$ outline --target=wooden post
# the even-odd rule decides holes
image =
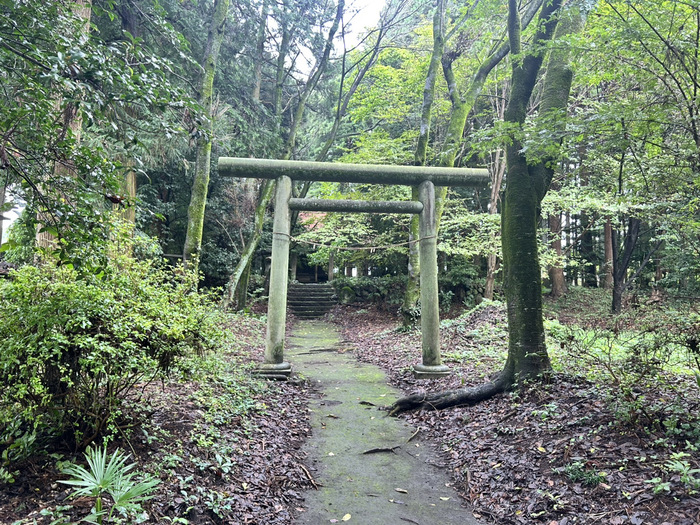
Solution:
[[[274,378],[286,379],[291,372],[291,365],[284,361],[284,344],[286,321],[286,309],[289,266],[290,222],[289,200],[292,193],[292,180],[286,176],[281,176],[277,179],[277,183],[273,229],[272,254],[268,308],[268,319],[264,363],[260,366],[259,373]]]
[[[438,378],[452,373],[449,368],[441,363],[440,351],[439,322],[438,270],[437,257],[437,231],[435,209],[435,191],[433,183],[429,181],[424,181],[419,185],[418,196],[424,210],[419,215],[420,253],[420,288],[421,310],[422,352],[422,364],[414,366],[414,376],[421,379]]]

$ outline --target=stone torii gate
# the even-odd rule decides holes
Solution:
[[[439,333],[439,313],[436,218],[435,213],[435,186],[483,187],[489,182],[487,169],[449,168],[327,163],[220,157],[218,161],[218,172],[223,177],[277,179],[274,215],[268,318],[264,362],[260,365],[259,373],[274,378],[287,378],[291,372],[291,365],[284,361],[284,342],[286,319],[290,233],[290,210],[311,211],[419,214],[420,285],[422,348],[422,363],[413,366],[416,378],[435,378],[450,374],[450,368],[441,363]],[[292,184],[293,180],[362,183],[419,186],[419,201],[364,201],[301,199],[292,197]]]

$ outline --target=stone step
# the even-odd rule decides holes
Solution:
[[[333,287],[326,283],[315,283],[309,284],[291,283],[288,288],[287,299],[287,303],[290,310],[296,317],[308,319],[321,317],[327,313],[337,304],[337,299]]]
[[[288,292],[287,296],[288,298],[301,299],[334,299],[336,295],[325,293],[322,294],[318,293],[311,293],[293,292],[295,293]]]
[[[299,299],[295,300],[291,299],[288,299],[287,304],[294,307],[315,306],[315,305],[332,307],[338,302],[336,300],[332,299],[318,300],[305,298],[307,299]]]

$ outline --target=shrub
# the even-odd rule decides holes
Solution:
[[[479,268],[465,258],[453,257],[450,261],[446,272],[440,272],[439,277],[439,289],[445,294],[441,299],[441,308],[448,311],[454,299],[468,307],[472,307],[477,304],[478,298],[482,296],[484,292],[484,280],[479,278]]]
[[[402,301],[406,285],[406,276],[401,275],[397,276],[367,277],[341,277],[335,279],[331,282],[339,298],[343,297],[343,289],[348,288],[355,293],[351,302],[372,303],[386,309],[400,305]]]
[[[0,435],[10,428],[10,423],[19,419],[26,431],[59,436],[81,450],[106,431],[114,430],[124,421],[126,401],[135,391],[165,372],[181,357],[211,347],[218,334],[211,313],[214,309],[212,301],[196,289],[196,274],[159,266],[153,261],[138,262],[128,257],[115,257],[101,275],[82,275],[69,266],[25,267],[13,273],[13,278],[0,283],[0,307],[3,313],[0,319],[0,379],[5,387],[0,394]]]

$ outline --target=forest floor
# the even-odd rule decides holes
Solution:
[[[435,411],[419,411],[400,416],[438,449],[456,488],[480,520],[487,523],[566,525],[576,524],[691,525],[700,523],[700,427],[698,423],[699,391],[694,377],[667,372],[655,361],[628,360],[618,366],[609,355],[589,353],[569,327],[596,313],[586,298],[549,305],[547,313],[554,373],[549,382],[499,396],[474,406]],[[303,446],[310,434],[309,400],[318,395],[312,383],[302,377],[286,382],[267,383],[250,377],[245,364],[262,360],[263,321],[238,315],[228,327],[238,344],[222,361],[219,355],[181,372],[169,382],[148,385],[138,401],[147,417],[144,425],[127,431],[113,443],[129,453],[140,469],[161,480],[153,498],[143,504],[145,511],[120,523],[289,524],[305,511],[304,491],[314,490],[315,482]],[[390,383],[406,393],[474,385],[485,381],[502,366],[506,347],[505,314],[502,304],[490,303],[442,322],[443,360],[455,371],[450,377],[432,381],[414,380],[409,366],[420,361],[420,333],[396,331],[398,319],[385,311],[341,306],[329,318],[343,332],[345,351],[352,351],[358,360],[380,366],[387,373]],[[30,457],[14,472],[14,483],[0,483],[0,524],[72,524],[88,514],[95,501],[91,498],[71,498],[71,488],[58,482],[62,463],[76,457],[48,449],[44,454]]]
[[[699,389],[693,376],[680,377],[662,371],[658,363],[614,363],[610,355],[568,355],[582,347],[561,343],[560,351],[549,349],[555,372],[548,383],[535,385],[517,392],[500,395],[474,406],[411,413],[400,416],[429,436],[444,454],[457,489],[473,509],[475,517],[500,525],[542,523],[549,525],[599,524],[700,525],[700,469],[700,460]],[[391,383],[407,393],[439,391],[480,384],[502,368],[507,347],[505,306],[493,302],[443,324],[441,335],[444,362],[454,370],[450,377],[431,381],[414,379],[407,365],[419,362],[420,334],[396,332],[396,320],[379,311],[345,311],[336,317],[360,361],[377,364],[387,371]],[[562,305],[550,304],[546,315],[566,342],[577,332],[567,332],[567,325],[589,318],[593,304],[585,301]],[[600,323],[600,316],[590,317]]]

